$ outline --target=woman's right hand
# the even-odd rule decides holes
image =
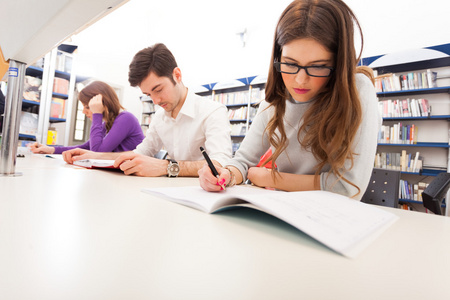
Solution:
[[[48,146],[34,142],[36,143],[29,144],[28,147],[32,153],[39,154],[52,154],[55,152],[55,148],[53,147]]]
[[[209,168],[208,164],[204,163],[206,164],[198,171],[199,176],[200,186],[205,190],[211,192],[219,192],[223,190],[222,186],[225,186],[229,182],[231,177],[228,169],[215,166],[219,174],[219,178],[215,177],[212,173],[210,168]]]
[[[104,110],[104,108],[101,94],[99,94],[90,99],[89,103],[88,107],[89,106],[90,111],[94,114],[94,113],[98,113],[102,114]]]

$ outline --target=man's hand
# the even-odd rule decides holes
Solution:
[[[114,166],[119,168],[123,171],[125,175],[134,175],[146,177],[156,177],[160,176],[167,175],[167,171],[168,161],[155,158],[139,154],[132,152],[127,152],[120,155],[115,161]]]
[[[65,150],[62,154],[63,158],[67,163],[71,164],[75,161],[85,159],[99,158],[97,157],[96,157],[98,153],[91,151],[83,149],[77,148],[66,151]]]

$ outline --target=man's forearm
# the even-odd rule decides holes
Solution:
[[[180,166],[180,172],[178,176],[189,177],[198,177],[198,170],[202,168],[205,164],[206,163],[205,159],[200,161],[180,161],[178,162]]]

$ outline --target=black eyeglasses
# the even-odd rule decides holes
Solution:
[[[277,71],[281,73],[292,74],[296,74],[302,69],[304,69],[307,74],[308,75],[314,77],[329,77],[332,73],[334,69],[335,68],[324,66],[310,66],[306,67],[300,66],[296,64],[290,63],[274,62],[274,65]]]

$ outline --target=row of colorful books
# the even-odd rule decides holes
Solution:
[[[397,144],[417,144],[418,128],[415,124],[403,124],[402,121],[391,126],[387,125],[382,125],[379,132],[378,139],[378,143]]]
[[[423,163],[423,157],[421,157],[419,152],[416,152],[415,155],[411,153],[407,153],[405,149],[400,153],[393,153],[381,152],[376,154],[374,165],[375,168],[380,168],[385,169],[396,170],[404,172],[409,172],[418,173],[422,169]]]
[[[242,91],[240,92],[220,93],[215,94],[214,97],[214,101],[216,101],[225,105],[242,104],[247,104],[248,102],[248,91]]]
[[[408,117],[427,117],[431,115],[431,107],[427,99],[406,99],[398,100],[400,99],[393,100],[391,99],[379,101],[379,111],[383,118]]]
[[[265,88],[253,88],[252,91],[251,98],[251,102],[252,104],[257,103],[259,103],[265,99]]]
[[[253,119],[256,114],[257,110],[255,107],[250,107],[250,110],[248,110],[248,107],[246,106],[244,106],[237,109],[230,109],[228,110],[228,114],[229,120],[242,120],[247,119],[247,111],[249,111],[248,117],[249,117],[250,120]]]
[[[421,202],[423,202],[422,196],[422,192],[425,190],[428,185],[429,184],[424,182],[412,183],[405,180],[400,180],[399,195],[401,199],[411,200]]]
[[[241,91],[237,92],[220,93],[220,92],[214,94],[214,98],[213,100],[221,103],[225,105],[244,104],[248,104],[248,97],[249,91]],[[258,103],[265,99],[265,88],[253,88],[251,91],[251,104]],[[210,96],[205,96],[208,97]]]
[[[406,90],[423,89],[436,87],[437,72],[434,72],[429,69],[427,71],[421,72],[410,72],[406,74],[397,74],[391,73],[380,75],[375,78],[375,87],[377,92],[386,92]]]
[[[399,203],[398,206],[399,210],[400,209],[411,211],[413,210],[412,207],[405,203]]]

